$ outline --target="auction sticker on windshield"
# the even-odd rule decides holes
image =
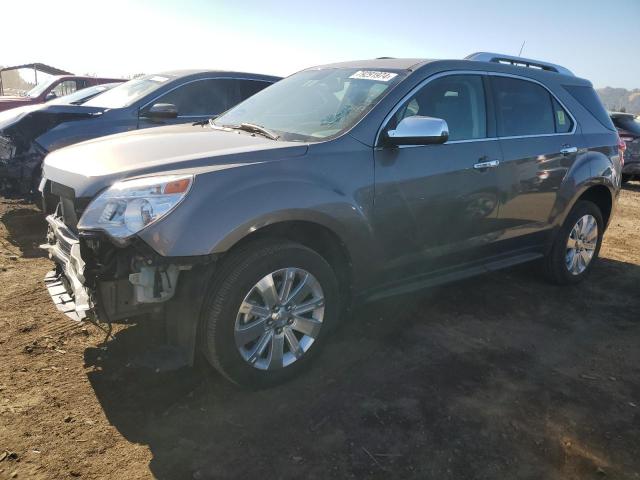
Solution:
[[[398,75],[395,73],[380,71],[358,71],[348,78],[355,79],[361,79],[372,80],[388,82]]]

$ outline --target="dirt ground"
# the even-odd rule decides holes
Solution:
[[[0,478],[171,479],[289,478],[580,479],[640,479],[640,183],[625,189],[592,277],[581,286],[560,288],[546,284],[530,265],[361,307],[336,335],[306,375],[280,387],[256,393],[236,389],[205,365],[175,370],[147,359],[163,360],[154,324],[145,323],[119,328],[107,351],[99,349],[104,335],[97,327],[75,324],[54,309],[41,281],[51,264],[36,248],[44,234],[42,218],[29,203],[0,198]]]

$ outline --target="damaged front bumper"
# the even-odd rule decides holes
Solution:
[[[174,297],[181,272],[192,269],[194,262],[190,261],[174,262],[142,248],[126,247],[116,247],[108,240],[99,236],[90,236],[79,235],[66,225],[62,217],[57,212],[46,217],[49,228],[46,243],[41,246],[57,266],[44,277],[45,284],[57,308],[73,320],[80,321],[88,317],[109,322],[121,320],[148,313],[161,313],[165,303]]]
[[[58,218],[50,214],[46,219],[49,225],[49,229],[46,244],[40,245],[43,249],[47,250],[51,259],[56,262],[56,269],[48,272],[45,278],[45,284],[54,303],[58,309],[74,320],[78,321],[83,320],[92,309],[93,305],[89,291],[84,285],[85,281],[84,275],[85,265],[80,253],[80,243],[78,237]]]

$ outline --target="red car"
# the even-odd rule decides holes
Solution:
[[[611,112],[610,116],[619,134],[621,140],[626,144],[626,148],[624,152],[624,165],[622,171],[622,184],[632,180],[640,180],[640,117],[633,114],[620,112]]]
[[[83,76],[61,75],[63,76],[53,76],[47,81],[37,85],[23,96],[0,96],[0,111],[27,105],[43,103],[52,99],[66,95],[81,89],[100,84],[115,82],[121,82],[121,79],[98,78]]]

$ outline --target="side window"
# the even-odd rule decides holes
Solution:
[[[252,96],[256,93],[271,85],[271,83],[262,81],[252,80],[238,80],[240,91],[240,97],[239,102]]]
[[[566,85],[563,87],[606,128],[616,132],[616,130],[609,115],[603,105],[602,102],[593,88],[588,86]]]
[[[74,92],[77,90],[76,81],[74,80],[66,80],[61,82],[52,89],[52,92],[58,97],[64,96]]]
[[[552,98],[553,107],[554,113],[555,129],[556,133],[567,133],[571,131],[573,127],[573,122],[571,118],[564,109],[555,98]]]
[[[178,111],[178,116],[196,116],[217,115],[227,110],[236,103],[237,95],[237,89],[236,80],[230,79],[209,79],[194,81],[179,87],[156,100],[154,103],[167,103],[175,105]]]
[[[570,121],[570,117],[561,109],[562,113],[558,114],[553,105],[550,93],[543,87],[533,82],[505,77],[496,76],[491,78],[493,89],[497,120],[497,135],[502,137],[547,134],[556,133],[556,122],[558,127],[564,129]]]
[[[482,77],[478,75],[452,75],[439,78],[428,83],[412,97],[398,110],[393,123],[397,123],[404,118],[415,115],[426,116],[444,119],[448,123],[450,140],[464,140],[485,138],[487,134],[486,105]]]

